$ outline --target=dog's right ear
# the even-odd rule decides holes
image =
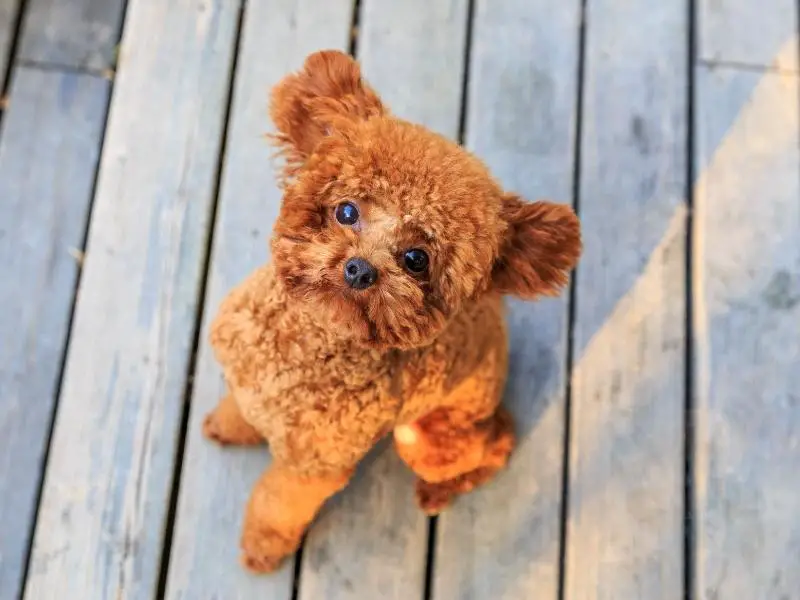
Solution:
[[[291,163],[301,163],[309,156],[320,141],[331,132],[346,127],[348,123],[383,114],[386,112],[377,94],[363,82],[358,64],[348,55],[340,51],[326,50],[309,55],[300,71],[287,76],[276,85],[271,94],[270,114],[278,132],[274,137]]]
[[[556,296],[569,280],[569,274],[575,267],[582,252],[581,224],[573,209],[566,205],[544,201],[530,203],[515,194],[506,193],[502,199],[501,215],[508,225],[500,250],[500,255],[492,270],[492,286],[497,292],[516,296],[523,299],[534,299],[540,296]]]

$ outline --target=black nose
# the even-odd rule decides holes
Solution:
[[[344,269],[344,277],[345,281],[351,288],[360,290],[365,289],[374,284],[378,276],[378,272],[370,263],[363,259],[358,257],[349,259],[345,264]]]

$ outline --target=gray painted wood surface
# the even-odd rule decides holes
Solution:
[[[117,56],[117,45],[127,0],[27,0],[19,56],[20,61],[41,63],[82,70],[102,71],[114,67]]]
[[[726,63],[746,68],[759,67],[798,71],[797,35],[798,25],[795,0],[769,0],[761,2],[742,0],[697,0],[696,7],[699,34],[697,38],[698,54],[701,61],[716,63]],[[780,52],[783,46],[790,42],[795,46],[795,52]]]
[[[304,551],[300,590],[300,600],[371,598],[406,600],[423,596],[427,555],[428,518],[414,505],[414,477],[395,455],[388,439],[361,466],[358,476],[321,517],[310,533]],[[450,0],[439,2],[416,0],[399,3],[388,0],[362,1],[359,29],[358,57],[365,77],[381,96],[393,114],[425,125],[453,139],[458,137],[464,55],[468,17],[466,0]]]
[[[262,134],[271,129],[267,112],[269,89],[285,75],[299,68],[308,53],[323,48],[347,48],[352,12],[349,0],[334,0],[321,5],[314,0],[249,0],[245,11],[217,217],[213,243],[199,352],[195,375],[167,591],[167,598],[204,599],[258,598],[288,600],[292,595],[293,561],[289,559],[278,573],[258,577],[245,572],[239,565],[239,541],[244,510],[251,488],[269,462],[267,448],[221,448],[201,437],[202,417],[216,405],[224,390],[220,371],[207,340],[207,328],[225,295],[268,257],[268,240],[280,203],[271,149]]]
[[[152,598],[155,592],[189,360],[226,103],[238,13],[237,4],[228,0],[172,3],[131,0],[123,43],[127,57],[116,79],[86,255],[36,531],[26,598]]]
[[[0,445],[0,597],[18,597],[40,481],[78,274],[77,251],[83,244],[108,99],[109,83],[90,76],[18,68],[14,74],[10,107],[4,117],[0,151],[0,259],[3,284],[0,291]]]
[[[397,116],[433,129],[453,139],[457,138],[459,131],[468,13],[468,0],[441,0],[437,2],[422,0],[412,0],[399,3],[388,0],[365,0],[361,5],[357,54],[365,75],[393,112]]]
[[[459,499],[455,505],[439,517],[433,580],[433,599],[452,600],[558,598],[559,554],[567,319],[567,300],[563,298],[532,303],[510,301],[511,367],[505,402],[515,416],[518,446],[507,470],[485,487]],[[531,200],[542,197],[567,203],[571,201],[573,175],[580,1],[517,0],[500,3],[478,0],[475,8],[466,138],[467,145],[487,162],[504,185]]]
[[[723,68],[697,69],[695,157],[698,172],[695,195],[693,283],[695,328],[695,499],[696,539],[694,597],[705,600],[737,600],[741,598],[800,599],[800,519],[800,335],[800,229],[798,127],[798,76]],[[794,55],[795,43],[785,43],[783,52]]]
[[[5,77],[6,72],[6,68],[9,64],[10,54],[14,31],[14,27],[16,22],[19,4],[19,0],[0,0],[0,77]],[[2,111],[2,106],[0,106],[0,111]]]
[[[686,220],[687,160],[688,10],[686,0],[633,0],[621,3],[613,0],[589,0],[587,9],[579,203],[586,249],[576,276],[566,552],[565,597],[576,600],[589,598],[674,600],[683,594],[683,511],[685,367]]]

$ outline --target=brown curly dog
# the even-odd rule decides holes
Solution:
[[[273,231],[271,262],[258,269],[223,301],[212,327],[211,340],[230,390],[204,422],[204,435],[223,444],[252,444],[267,440],[274,460],[255,486],[245,516],[242,540],[244,565],[257,572],[271,571],[298,547],[303,534],[325,500],[345,486],[358,462],[380,438],[393,431],[397,453],[419,477],[415,495],[421,508],[432,515],[445,507],[455,496],[485,482],[505,466],[514,443],[511,417],[499,406],[507,372],[508,352],[501,297],[506,293],[528,299],[559,293],[581,253],[580,222],[568,206],[546,202],[528,203],[501,188],[481,161],[456,144],[426,129],[391,116],[374,91],[362,80],[358,64],[342,52],[324,51],[309,55],[301,71],[286,77],[273,89],[270,111],[278,132],[274,137],[285,159],[282,207]]]

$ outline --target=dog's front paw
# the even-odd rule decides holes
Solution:
[[[269,573],[275,571],[281,564],[286,557],[295,552],[300,542],[287,539],[275,530],[267,529],[249,530],[245,531],[242,538],[242,553],[241,560],[243,565],[253,573]]]
[[[434,516],[440,513],[451,504],[457,493],[449,481],[438,483],[429,483],[419,478],[416,484],[415,495],[417,504],[428,516]]]
[[[482,467],[448,480],[433,483],[418,479],[416,485],[416,500],[419,507],[430,516],[437,515],[450,505],[457,496],[471,491],[478,486],[489,480],[499,468],[493,467]]]

